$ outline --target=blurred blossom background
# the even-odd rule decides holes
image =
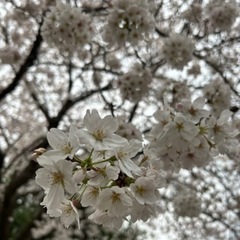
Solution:
[[[143,239],[172,240],[240,240],[240,157],[239,144],[240,116],[239,112],[240,102],[240,33],[239,0],[42,0],[0,0],[0,240],[65,240],[70,239],[95,240],[139,240]],[[118,127],[116,134],[130,141],[134,139],[142,143],[142,148],[130,159],[136,162],[144,158],[141,167],[154,169],[157,173],[162,173],[163,183],[157,192],[153,210],[146,212],[136,213],[136,224],[128,215],[119,231],[87,219],[94,212],[91,207],[77,206],[81,228],[74,221],[67,230],[58,218],[52,218],[47,215],[47,209],[40,205],[45,195],[44,190],[35,182],[36,172],[40,167],[36,159],[50,148],[47,136],[48,131],[52,128],[57,128],[68,134],[71,124],[80,129],[84,127],[84,118],[88,109],[96,109],[102,118],[110,115],[116,119]],[[78,155],[83,156],[89,154],[89,149],[82,145]],[[150,163],[144,161],[148,158]]]

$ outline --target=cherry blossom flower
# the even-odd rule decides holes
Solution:
[[[157,205],[153,204],[141,204],[137,201],[135,200],[133,203],[133,207],[131,213],[130,212],[131,218],[131,222],[135,223],[137,220],[141,220],[145,222],[151,217],[156,216],[160,209]]]
[[[86,175],[86,170],[81,168],[82,167],[77,166],[75,171],[73,175],[73,180],[74,180],[76,184],[81,184],[84,179],[85,179]]]
[[[229,85],[222,82],[221,79],[214,79],[214,80],[209,83],[210,84],[205,85],[204,90],[203,88],[204,95],[207,100],[208,104],[210,104],[212,111],[216,117],[220,116],[221,112],[226,109],[228,109],[230,108],[231,100],[231,90]]]
[[[232,129],[229,124],[228,121],[232,114],[232,112],[228,110],[224,110],[221,114],[219,118],[217,120],[215,117],[211,117],[208,122],[210,135],[211,136],[213,137],[215,143],[222,143],[225,139],[227,137],[233,136],[238,133],[237,132],[233,132]]]
[[[49,144],[54,150],[48,151],[48,155],[52,155],[58,158],[60,158],[64,159],[68,157],[72,159],[74,155],[78,150],[80,146],[77,135],[76,136],[77,130],[76,126],[71,125],[70,128],[69,135],[67,135],[62,131],[56,128],[51,128],[49,132],[47,133],[47,137]]]
[[[89,216],[89,219],[98,224],[118,230],[120,229],[123,223],[123,219],[122,217],[114,216],[109,215],[108,212],[97,209],[94,213]]]
[[[71,53],[76,52],[76,50],[81,51],[84,45],[90,42],[93,34],[93,28],[91,22],[91,18],[86,14],[82,13],[82,11],[78,8],[71,7],[69,4],[65,4],[58,0],[55,6],[50,7],[50,11],[46,13],[41,31],[43,37],[46,42],[51,46],[55,46],[61,51]]]
[[[116,186],[113,187],[104,189],[103,189],[99,197],[97,206],[98,208],[99,209],[103,211],[108,210],[109,216],[122,216],[126,214],[126,212],[127,208],[132,206],[132,199],[128,196],[123,188],[120,188]]]
[[[49,216],[52,217],[60,217],[60,220],[64,225],[67,228],[76,220],[79,230],[80,228],[80,224],[79,215],[77,210],[72,201],[68,200],[63,200],[65,201],[61,202],[59,209],[52,210],[48,211]]]
[[[182,168],[187,169],[191,169],[194,167],[201,167],[203,166],[211,160],[211,156],[209,153],[209,145],[205,139],[202,136],[201,141],[198,146],[189,145],[189,149],[185,152],[181,153],[179,157],[179,161],[181,165]]]
[[[135,182],[130,185],[130,188],[132,192],[135,199],[141,204],[151,204],[155,203],[158,197],[159,197],[159,193],[156,188],[154,182],[154,178],[150,177],[139,177]]]
[[[232,26],[239,15],[239,10],[237,6],[236,8],[236,3],[233,2],[235,1],[230,1],[226,2],[225,0],[220,0],[216,1],[210,1],[210,2],[206,7],[206,18],[208,18],[210,27],[214,30],[228,31]]]
[[[87,172],[87,176],[91,179],[89,179],[88,184],[98,186],[106,186],[106,185],[109,181],[110,180],[115,180],[119,177],[118,176],[120,170],[115,166],[112,166],[108,163],[100,163],[102,164],[97,164],[93,169]]]
[[[184,99],[179,103],[176,106],[177,110],[178,110],[184,114],[184,116],[186,116],[195,123],[198,123],[201,118],[205,118],[209,116],[210,112],[204,109],[203,108],[203,107],[205,103],[205,99],[203,98],[196,98],[192,103],[190,99]]]
[[[142,146],[141,142],[140,142],[137,140],[132,140],[127,144],[126,144],[122,147],[119,148],[115,150],[115,156],[118,161],[118,165],[122,172],[123,172],[128,176],[133,178],[133,177],[132,173],[136,175],[140,175],[141,173],[141,169],[130,159],[132,158],[138,153]]]
[[[164,41],[162,52],[166,60],[171,67],[176,68],[181,70],[185,66],[189,63],[188,62],[192,59],[192,57],[194,49],[194,45],[190,39],[185,36],[176,34],[172,34],[169,38]]]
[[[166,127],[167,130],[165,136],[167,136],[166,138],[170,140],[176,139],[177,136],[179,136],[183,139],[187,141],[191,141],[199,132],[199,129],[190,121],[185,117],[177,114],[174,118],[174,121],[169,123]]]
[[[150,83],[152,82],[152,78],[151,73],[149,69],[142,69],[142,67],[137,64],[134,67],[125,74],[118,79],[118,86],[120,90],[123,99],[127,99],[131,101],[136,102],[138,101],[148,93]]]
[[[97,203],[99,196],[100,192],[100,188],[96,186],[94,186],[88,185],[84,191],[82,195],[81,202],[81,203],[83,207],[92,206],[96,206],[97,204]]]
[[[140,131],[130,122],[126,122],[126,119],[122,116],[123,117],[118,117],[119,123],[119,127],[116,133],[121,136],[127,139],[127,140],[136,139],[140,141],[142,141],[142,135]]]
[[[65,191],[73,195],[76,191],[76,187],[74,182],[72,178],[72,172],[73,166],[71,162],[63,160],[55,161],[42,155],[38,158],[38,162],[43,168],[38,169],[36,173],[36,181],[45,191],[46,195],[41,205],[45,205],[49,209],[53,209],[58,208],[60,204],[65,198]]]
[[[102,119],[101,117],[100,119],[99,113],[94,109],[91,113],[89,109],[84,118],[83,122],[85,126],[87,129],[87,131],[82,129],[78,131],[78,134],[81,141],[91,148],[93,148],[96,150],[109,150],[112,148],[118,147],[128,142],[127,141],[126,139],[114,134],[117,131],[118,127],[118,121],[112,117],[111,116],[107,116]]]
[[[176,197],[174,201],[174,206],[175,212],[178,216],[187,217],[185,216],[192,217],[196,217],[200,214],[201,210],[201,200],[196,194],[196,192],[192,191],[187,192],[189,191],[184,190],[183,192]]]
[[[110,12],[107,23],[103,29],[103,39],[107,42],[110,47],[116,45],[122,46],[127,41],[135,44],[144,39],[148,38],[149,34],[154,30],[155,21],[152,15],[149,10],[149,3],[144,0],[143,1],[135,0],[130,1],[124,0],[114,0],[113,3],[113,10]],[[116,34],[112,34],[113,31]]]

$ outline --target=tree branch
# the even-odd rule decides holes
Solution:
[[[0,92],[0,101],[2,100],[17,87],[19,83],[30,67],[34,65],[34,61],[37,59],[38,53],[39,50],[42,42],[42,37],[40,31],[41,27],[41,23],[36,37],[31,50],[28,56],[25,61],[20,68],[16,74],[15,77],[11,83],[4,89]]]

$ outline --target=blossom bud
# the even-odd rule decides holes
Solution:
[[[31,156],[31,159],[35,161],[37,160],[37,158],[47,151],[45,148],[38,148],[37,150],[36,148]]]

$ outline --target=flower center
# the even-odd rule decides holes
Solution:
[[[70,216],[73,212],[73,209],[71,205],[66,205],[63,209],[62,208],[63,212],[66,216]]]
[[[125,158],[127,157],[125,156],[129,155],[127,153],[123,151],[119,151],[118,154],[118,158],[122,160]]]
[[[69,141],[67,144],[63,146],[62,151],[63,149],[64,153],[69,154],[72,152],[73,148],[70,144]]]
[[[51,178],[52,176],[52,183],[50,184],[54,185],[55,184],[59,184],[63,185],[64,175],[60,172],[53,172]]]
[[[94,187],[90,190],[90,195],[95,198],[99,195],[99,189]]]
[[[96,138],[94,139],[101,141],[106,137],[106,135],[102,129],[100,129],[96,130],[92,135]]]
[[[137,186],[137,193],[141,196],[146,192],[145,188],[142,186]]]
[[[111,199],[112,197],[112,203],[116,203],[116,202],[120,201],[120,194],[115,192],[113,193]]]
[[[176,123],[176,127],[179,132],[184,129],[183,123]]]

